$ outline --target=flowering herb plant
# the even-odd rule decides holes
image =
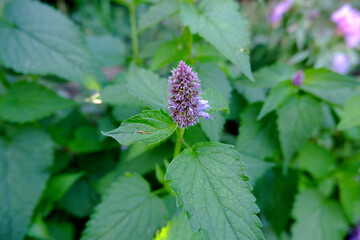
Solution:
[[[290,239],[322,240],[360,240],[360,53],[360,5],[358,1],[275,0],[269,1],[201,0],[0,0],[0,240],[34,239],[87,240],[225,240]]]

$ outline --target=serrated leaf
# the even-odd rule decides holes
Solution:
[[[180,60],[185,58],[187,51],[187,49],[182,47],[177,41],[168,41],[170,42],[166,42],[159,47],[156,52],[153,58],[151,69],[153,71],[155,71],[163,67],[170,65],[171,63],[180,61]]]
[[[230,102],[231,92],[232,88],[229,81],[226,76],[224,72],[215,64],[211,63],[204,63],[199,66],[199,71],[198,71],[201,81],[201,85],[204,90],[211,89],[216,89],[220,91],[224,97],[227,102]]]
[[[123,64],[125,62],[126,48],[127,50],[125,43],[118,38],[114,37],[110,35],[105,35],[101,36],[86,36],[86,43],[90,50],[94,55],[98,62],[103,66],[115,66]]]
[[[139,32],[140,32],[154,25],[171,16],[177,12],[179,11],[179,3],[175,0],[163,0],[159,2],[150,7],[148,11],[144,14],[140,15],[139,22]]]
[[[297,191],[298,179],[298,174],[296,170],[290,169],[285,176],[280,167],[275,167],[268,170],[256,183],[254,189],[254,193],[257,198],[257,202],[262,214],[264,214],[266,218],[270,223],[273,229],[279,237],[283,231],[285,231],[287,226],[290,219],[290,213],[293,206],[295,195]]]
[[[297,195],[294,207],[292,214],[296,221],[292,228],[293,240],[317,240],[321,239],[332,240],[336,240],[343,239],[348,229],[348,224],[341,208],[337,202],[325,199],[320,193],[313,189],[309,189],[302,192]]]
[[[191,229],[196,232],[199,230],[205,239],[225,239],[229,240],[236,239],[264,239],[261,230],[261,223],[256,214],[260,211],[255,203],[255,199],[251,192],[251,187],[247,181],[247,177],[244,172],[244,166],[240,160],[240,154],[235,150],[233,146],[219,143],[198,143],[192,148],[186,149],[172,161],[168,169],[165,177],[176,194],[178,206],[182,206],[189,219]]]
[[[261,119],[270,112],[276,109],[277,108],[291,96],[295,94],[296,90],[296,87],[292,86],[290,82],[283,82],[285,83],[281,83],[271,90],[269,94],[265,100],[260,112],[257,118],[259,120]]]
[[[50,168],[53,161],[53,143],[50,137],[42,131],[29,128],[16,131],[14,137],[8,145],[0,138],[0,232],[0,239],[23,239],[30,221],[34,208],[40,197],[50,173]]]
[[[38,1],[31,1],[14,0],[8,2],[5,6],[2,18],[7,23],[0,26],[0,61],[7,67],[14,69],[15,71],[27,74],[52,74],[70,81],[75,81],[91,88],[98,88],[97,80],[102,80],[104,79],[99,66],[94,60],[85,45],[81,35],[71,21],[63,15],[52,8]]]
[[[289,161],[293,154],[304,144],[306,140],[312,136],[318,128],[321,123],[322,117],[322,109],[320,103],[309,96],[293,96],[282,106],[277,110],[278,116],[277,123],[280,135],[281,148],[285,158],[285,161]]]
[[[7,94],[4,98],[0,103],[0,117],[8,121],[20,123],[23,123],[36,120],[50,115],[60,110],[73,106],[75,104],[71,101],[63,98],[59,96],[50,90],[41,85],[33,83],[25,82],[19,82],[12,85],[11,86]]]
[[[112,240],[125,239],[129,240],[150,239],[154,236],[157,229],[165,225],[168,217],[168,213],[164,204],[157,196],[150,193],[150,186],[143,178],[138,175],[133,175],[129,177],[123,177],[113,184],[108,194],[96,208],[94,213],[91,217],[83,234],[82,240],[90,240],[94,239]]]
[[[351,174],[350,172],[345,171],[338,174],[338,178],[340,201],[346,215],[351,222],[351,223],[356,224],[360,221],[360,183],[358,178],[355,174]]]
[[[310,142],[306,142],[299,152],[298,160],[300,168],[309,172],[312,176],[316,178],[320,178],[325,176],[331,172],[335,167],[335,163],[336,159],[333,153],[322,147]]]
[[[343,75],[332,72],[328,70],[322,69],[310,69],[303,72],[305,76],[304,83],[300,86],[303,90],[312,94],[320,98],[333,104],[342,105],[344,104],[347,98],[356,94],[355,88],[360,85],[356,80],[351,77],[347,75]]]
[[[141,104],[139,100],[135,97],[129,94],[128,89],[127,83],[125,82],[120,82],[113,85],[106,86],[105,88],[101,90],[100,95],[103,102],[108,104],[122,106],[126,105],[131,106],[141,106]]]
[[[160,77],[154,73],[148,70],[137,67],[134,63],[130,67],[127,77],[127,80],[129,93],[137,97],[150,107],[154,109],[167,109],[167,100],[168,84],[167,80]]]
[[[226,0],[222,1],[214,0],[202,0],[199,4],[199,8],[197,9],[192,5],[184,3],[180,8],[180,19],[185,26],[188,26],[193,34],[198,34],[211,44],[242,71],[249,79],[253,80],[249,59],[250,46],[249,33],[249,28],[247,20],[239,12],[237,4],[232,1]]]
[[[209,140],[213,142],[217,142],[220,141],[220,137],[226,121],[224,114],[221,112],[216,112],[211,114],[213,118],[214,119],[208,119],[200,118],[199,122],[201,128],[209,139]]]
[[[226,100],[220,91],[216,89],[208,89],[204,91],[203,91],[201,95],[201,96],[203,99],[208,101],[208,104],[212,107],[207,112],[211,114],[212,113],[214,113],[218,111],[223,111],[227,113],[229,113],[229,108],[228,104]]]
[[[114,130],[109,132],[103,133],[104,135],[112,137],[117,140],[120,144],[124,145],[128,145],[134,143],[140,143],[151,144],[159,142],[165,139],[171,135],[176,129],[177,125],[169,115],[162,110],[154,111],[149,110],[145,110],[140,114],[133,117],[121,123],[120,127]]]
[[[240,151],[257,157],[261,159],[272,156],[278,152],[279,144],[278,140],[278,135],[276,129],[276,124],[275,119],[273,115],[267,117],[260,121],[256,120],[260,110],[262,104],[258,103],[257,104],[249,105],[244,111],[241,115],[241,123],[239,129],[239,134],[237,138],[236,145],[236,149]]]
[[[356,96],[352,97],[346,101],[340,123],[339,122],[338,128],[339,130],[343,130],[354,126],[359,126],[360,124],[360,113],[359,109],[360,103],[360,94]]]

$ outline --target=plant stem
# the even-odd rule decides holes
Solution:
[[[179,131],[177,133],[177,139],[174,152],[173,158],[176,158],[179,154],[181,150],[182,142],[183,142],[182,140],[184,133],[185,129],[183,128],[179,128]]]
[[[138,59],[137,58],[139,51],[138,39],[136,21],[136,7],[135,3],[133,3],[129,5],[130,20],[131,28],[131,33],[132,45],[133,55],[134,59]]]
[[[3,85],[5,88],[9,88],[11,84],[10,83],[7,78],[3,70],[0,68],[0,81]]]

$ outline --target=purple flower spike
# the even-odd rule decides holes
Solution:
[[[292,84],[296,86],[298,86],[302,85],[302,84],[304,80],[304,74],[302,70],[300,70],[296,72],[293,76],[291,80]]]
[[[270,24],[271,24],[273,28],[277,28],[282,20],[284,14],[289,11],[293,3],[293,0],[284,0],[280,2],[272,9],[272,10],[268,17],[268,20]]]
[[[360,224],[358,225],[357,225],[355,229],[349,238],[349,240],[360,240]]]
[[[208,106],[208,101],[204,100],[200,97],[201,92],[200,85],[200,81],[196,73],[192,72],[192,69],[188,66],[182,61],[180,61],[179,66],[171,71],[172,75],[168,78],[169,86],[168,109],[174,121],[178,124],[180,128],[185,128],[194,125],[199,121],[200,115],[206,119],[213,118],[205,111],[212,107]]]
[[[337,33],[344,36],[346,42],[349,47],[356,47],[360,42],[360,12],[354,8],[349,4],[344,4],[341,8],[336,11],[332,13],[331,18],[332,21],[337,24]]]
[[[349,58],[346,54],[338,52],[336,53],[335,53],[333,58],[332,65],[332,70],[340,74],[346,74],[349,72],[350,66],[350,60]]]

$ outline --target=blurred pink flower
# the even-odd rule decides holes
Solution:
[[[275,28],[279,26],[279,25],[282,20],[283,16],[286,12],[290,10],[291,6],[292,6],[293,0],[283,0],[280,2],[273,8],[268,17],[268,20],[273,27]]]
[[[336,11],[332,13],[331,18],[332,21],[337,24],[337,31],[339,34],[344,36],[346,42],[349,47],[356,47],[360,42],[360,12],[349,4],[346,4]]]
[[[332,65],[332,70],[340,74],[346,74],[349,72],[350,66],[350,61],[349,57],[345,54],[340,52],[338,52],[334,54]]]

